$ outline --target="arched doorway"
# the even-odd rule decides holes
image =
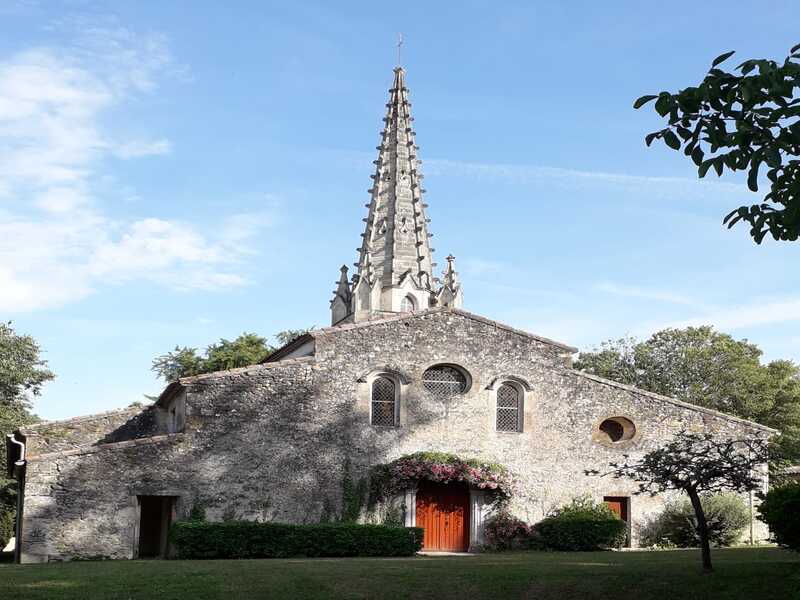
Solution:
[[[416,526],[424,529],[423,551],[438,551],[465,552],[469,549],[470,529],[470,495],[467,486],[463,484],[444,484],[421,481],[416,493]]]

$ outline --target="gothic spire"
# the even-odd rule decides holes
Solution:
[[[338,288],[332,303],[332,324],[365,320],[377,316],[429,308],[437,305],[460,306],[460,287],[451,263],[452,284],[444,295],[432,273],[435,266],[429,240],[427,206],[423,201],[422,176],[410,109],[409,94],[405,84],[405,70],[399,66],[394,69],[394,80],[389,95],[375,168],[372,187],[368,191],[370,198],[364,231],[358,252],[357,271],[352,280],[350,309],[345,315],[342,308],[345,295]]]
[[[366,259],[369,254],[377,278],[384,287],[399,285],[405,277],[412,276],[420,288],[431,290],[432,283],[432,249],[429,244],[428,222],[422,197],[420,161],[417,157],[418,146],[416,146],[404,69],[398,66],[394,71],[394,81],[391,89],[378,153],[372,187],[368,190],[371,196],[362,245],[359,250],[358,275],[362,274]]]

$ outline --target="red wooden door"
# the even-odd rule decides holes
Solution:
[[[433,484],[422,482],[417,492],[416,499],[416,526],[424,528],[423,551],[467,551],[469,546],[469,492],[465,485],[451,485]]]
[[[626,497],[604,497],[604,501],[607,505],[618,517],[624,521],[628,522],[628,502]]]

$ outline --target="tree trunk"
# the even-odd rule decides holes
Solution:
[[[700,539],[702,558],[703,572],[713,572],[712,566],[707,521],[701,503],[700,498],[695,488],[691,487],[686,489],[693,507],[697,521],[697,529]]]

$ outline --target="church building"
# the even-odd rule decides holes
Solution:
[[[586,474],[628,454],[634,458],[661,446],[681,429],[725,437],[772,436],[776,431],[749,421],[614,382],[571,368],[576,348],[466,311],[462,286],[453,255],[437,270],[404,69],[397,67],[394,76],[370,188],[370,199],[354,272],[343,266],[331,304],[331,327],[309,331],[272,354],[263,364],[178,379],[169,384],[154,404],[24,427],[7,437],[8,473],[19,481],[17,561],[26,563],[77,559],[167,556],[169,524],[202,506],[208,520],[241,519],[308,524],[342,517],[347,491],[359,490],[376,467],[417,452],[435,452],[500,466],[514,481],[508,509],[531,524],[580,495],[609,504],[628,524],[628,545],[637,546],[639,528],[673,496],[636,496],[636,482]],[[495,508],[489,489],[466,481],[445,484],[425,481],[406,487],[376,506],[360,506],[358,519],[369,522],[396,522],[425,527],[424,550],[470,551],[484,544],[484,523]],[[757,520],[748,534],[762,540],[767,532]]]

